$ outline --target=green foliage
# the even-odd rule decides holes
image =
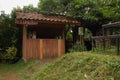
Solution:
[[[109,55],[116,55],[116,47],[115,46],[111,46],[109,47],[104,49],[103,47],[99,48],[95,48],[91,50],[93,51],[90,52],[94,53],[106,55],[106,54]]]
[[[38,8],[39,12],[52,13],[56,14],[60,14],[73,17],[77,17],[80,21],[83,20],[86,22],[86,27],[92,28],[91,27],[97,28],[95,27],[101,28],[101,24],[102,25],[106,23],[120,21],[120,8],[119,4],[120,6],[120,1],[118,0],[41,0],[38,5]]]
[[[1,70],[0,68],[0,74],[10,72],[14,71],[12,72],[14,72],[18,71],[18,73],[20,69],[21,70],[28,66],[29,66],[34,63],[36,62],[32,61],[28,61],[26,64],[23,60],[19,60],[16,64],[12,64],[12,65],[4,63],[0,63],[1,67],[0,65]]]
[[[34,8],[33,5],[29,4],[31,5],[25,6],[23,7],[23,11],[28,12],[32,11],[31,12],[37,11],[37,8]]]
[[[119,57],[106,55],[92,54],[89,53],[91,52],[82,52],[84,53],[69,54],[65,55],[54,62],[55,63],[50,64],[47,66],[41,71],[37,72],[31,80],[119,80],[120,78],[120,61]]]
[[[16,63],[11,65],[9,64],[4,63],[0,63],[0,80],[7,80],[5,79],[11,78],[11,74],[13,76],[14,76],[16,77],[12,77],[12,78],[12,79],[17,80],[26,80],[25,77],[25,75],[29,75],[30,78],[31,74],[31,73],[28,72],[32,69],[36,71],[37,70],[39,69],[37,67],[41,68],[39,66],[43,65],[40,63],[42,62],[36,61],[34,61],[30,60],[26,62],[22,60],[20,60]],[[33,70],[32,74],[34,72]]]
[[[16,56],[17,52],[17,48],[13,46],[12,47],[8,47],[8,49],[6,49],[6,51],[5,56],[4,54],[5,59],[14,59]]]
[[[21,42],[18,40],[22,40],[20,38],[23,36],[20,36],[20,31],[16,26],[15,22],[16,14],[16,10],[20,10],[19,6],[18,8],[14,8],[10,15],[5,14],[1,14],[0,17],[0,49],[1,47],[0,54],[0,59],[5,59],[6,57],[4,56],[7,56],[8,59],[8,56],[11,56],[11,51],[9,54],[9,50],[12,48],[13,50],[13,46],[18,50],[19,50],[17,54],[15,49],[15,54],[13,55],[17,55],[20,54],[20,48],[21,44],[20,46]],[[11,58],[13,58],[12,56]]]
[[[71,49],[69,49],[69,52],[80,52],[85,51],[85,46],[79,42],[75,42],[77,43],[73,45]]]
[[[0,56],[1,59],[5,59],[5,54],[9,54],[7,50],[7,48],[11,48],[9,47],[17,45],[16,44],[17,39],[16,38],[16,34],[17,28],[15,26],[14,27],[11,19],[8,15],[4,14],[0,17],[3,17],[1,18],[2,20],[1,24],[0,37],[0,48],[1,48],[0,52],[1,58]],[[13,58],[12,56],[11,58]]]
[[[4,14],[0,15],[0,46],[1,50],[0,51],[0,55],[4,54],[5,50],[9,47],[14,46],[20,51],[17,52],[21,52],[21,38],[22,40],[21,36],[20,38],[22,30],[18,30],[15,23],[16,13],[17,10],[30,11],[34,11],[43,12],[48,14],[51,13],[64,15],[73,17],[77,17],[79,20],[83,20],[87,22],[86,26],[90,28],[93,27],[94,27],[93,29],[97,28],[95,27],[101,27],[102,24],[110,22],[120,21],[120,0],[40,0],[40,2],[38,4],[38,8],[34,8],[33,5],[24,6],[23,9],[19,8],[21,7],[14,8],[11,14],[9,15]],[[70,38],[72,37],[71,33],[64,33],[69,36],[67,38],[71,39]],[[77,51],[79,51],[79,49],[76,47],[74,47],[78,49]],[[116,32],[119,34],[119,31]],[[86,36],[88,37],[92,36],[90,35],[91,36]],[[69,31],[69,26],[68,29]]]
[[[73,36],[72,27],[70,25],[66,25],[65,28],[65,36],[66,40],[72,40]]]
[[[85,33],[84,37],[86,40],[90,40],[92,37],[92,33],[89,29],[85,28]]]
[[[43,60],[43,62],[41,61],[29,61],[25,62],[21,60],[15,64],[10,65],[10,64],[0,63],[0,79],[2,79],[6,80],[5,76],[6,77],[11,74],[17,76],[15,80],[119,80],[120,78],[120,60],[119,56],[115,56],[96,54],[92,54],[92,52],[83,52],[79,53],[75,53],[65,54],[65,55],[61,57],[56,60],[52,61],[52,63],[49,62],[48,61],[46,65],[46,61]]]
[[[120,10],[117,9],[120,9],[120,7],[117,6],[119,6],[118,2],[119,4],[119,0],[113,0],[115,1],[111,0],[105,0],[107,1],[101,0],[87,0],[81,1],[83,0],[79,1],[81,0],[75,0],[74,2],[75,4],[71,5],[75,7],[72,7],[71,12],[74,12],[70,14],[74,14],[75,16],[79,15],[81,17],[86,20],[89,20],[93,22],[97,22],[103,20],[101,21],[105,20],[103,21],[108,20],[106,21],[110,20],[110,19],[114,21],[114,19],[115,21],[117,17],[114,17],[119,15],[117,13],[116,15],[116,11],[118,13]],[[119,20],[118,18],[117,22]],[[78,10],[80,11],[77,11]],[[120,15],[119,16],[120,18]]]
[[[39,12],[51,13],[58,14],[64,14],[62,15],[66,14],[67,10],[69,7],[69,3],[73,1],[69,0],[63,0],[65,1],[61,0],[41,0],[38,5],[38,8]]]

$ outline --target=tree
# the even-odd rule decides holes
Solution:
[[[31,4],[27,6],[24,6],[22,10],[27,12],[27,11],[29,12],[32,11],[30,12],[37,11],[37,8],[34,8],[32,4]]]
[[[5,14],[1,14],[0,19],[0,60],[1,58],[4,59],[9,59],[7,58],[12,59],[16,57],[17,50],[18,52],[17,47],[17,41],[18,43],[17,33],[19,32],[17,26],[16,28],[15,20],[17,7],[16,9],[15,7],[10,15],[3,13]]]
[[[14,46],[16,42],[15,35],[15,28],[10,26],[13,26],[11,24],[11,20],[9,16],[10,15],[5,14],[1,14],[1,21],[0,26],[1,24],[0,28],[1,26],[0,35],[0,47],[1,51],[0,49],[0,55],[6,55],[7,54],[6,51],[8,48],[9,47]],[[2,59],[4,57],[5,59],[5,56],[2,56]]]
[[[39,12],[49,13],[60,14],[61,14],[65,15],[67,10],[68,10],[69,6],[69,3],[74,2],[71,0],[41,0],[38,4],[38,8]]]
[[[61,13],[66,15],[67,16],[77,17],[80,21],[82,20],[86,22],[87,29],[88,28],[92,31],[93,31],[94,36],[96,34],[97,30],[101,29],[101,25],[107,23],[111,22],[120,21],[120,0],[41,0],[38,7],[40,11],[47,12],[51,12],[56,14],[57,13]]]

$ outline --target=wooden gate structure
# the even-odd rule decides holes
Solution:
[[[112,38],[113,39],[117,40],[115,41],[116,43],[115,42],[117,49],[117,55],[119,55],[120,53],[120,22],[115,22],[113,23],[105,24],[102,26],[103,30],[102,28],[103,34],[103,36],[93,36],[92,39],[93,48],[96,47],[103,47],[104,49],[110,46]],[[117,34],[112,33],[115,32],[112,30],[116,30],[117,32],[117,29],[119,33]],[[96,46],[94,43],[95,40]]]
[[[31,59],[43,59],[48,58],[59,57],[63,54],[65,53],[65,36],[64,32],[65,26],[66,24],[71,25],[75,25],[73,26],[78,27],[82,24],[79,21],[74,18],[67,17],[59,15],[48,15],[40,14],[36,12],[27,12],[17,11],[16,14],[16,24],[23,29],[23,33],[22,50],[22,56],[24,60]],[[75,34],[75,31],[74,32]]]

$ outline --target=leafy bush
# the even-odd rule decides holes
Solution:
[[[1,60],[5,59],[5,51],[6,53],[5,49],[1,48],[0,49],[0,58]]]
[[[69,49],[69,52],[81,52],[86,50],[85,46],[79,42],[75,42],[77,43],[71,47],[73,48]]]
[[[17,52],[17,48],[13,46],[12,47],[8,47],[8,49],[6,49],[6,54],[4,56],[5,59],[14,59],[16,56]]]
[[[2,57],[2,49],[0,47],[0,60]]]
[[[102,48],[96,48],[92,49],[92,51],[91,52],[99,54],[107,54],[112,55],[116,55],[116,47],[114,46],[110,46],[109,48],[105,48],[105,50],[102,46]]]

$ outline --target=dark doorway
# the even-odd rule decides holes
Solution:
[[[87,51],[93,50],[92,49],[92,41],[90,40],[85,40],[84,43],[85,46]]]

